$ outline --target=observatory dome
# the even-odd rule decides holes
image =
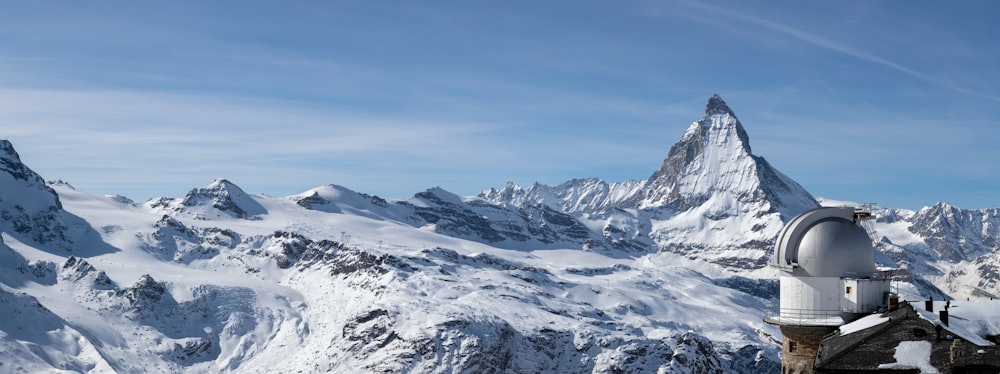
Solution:
[[[855,222],[855,208],[825,207],[809,211],[797,217],[787,224],[780,234],[776,243],[774,261],[775,265],[794,276],[823,277],[868,276],[874,272],[874,248],[866,231]]]
[[[813,367],[820,338],[832,332],[834,328],[884,308],[891,290],[891,280],[875,272],[875,251],[867,230],[872,215],[869,206],[857,207],[824,207],[807,211],[790,220],[781,231],[775,243],[775,251],[770,264],[779,269],[779,311],[777,315],[769,315],[764,321],[781,326],[783,337],[782,372],[796,372]]]

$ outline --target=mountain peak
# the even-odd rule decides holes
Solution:
[[[731,116],[735,116],[732,111],[721,97],[717,94],[713,94],[710,98],[706,106],[705,115],[709,116],[717,114],[727,114]]]
[[[25,209],[36,210],[54,208],[61,209],[61,204],[55,191],[46,184],[43,178],[22,162],[17,152],[8,140],[0,139],[0,188],[3,192],[3,197],[0,201],[6,200]],[[23,195],[16,195],[20,192],[30,191],[33,196]]]
[[[25,181],[35,186],[45,186],[44,180],[33,171],[23,164],[17,152],[10,141],[4,139],[0,139],[0,171],[6,171],[13,179],[18,180]]]
[[[226,179],[218,178],[206,187],[193,189],[187,194],[181,202],[181,206],[210,206],[238,218],[248,219],[256,215],[266,214],[267,210],[236,185]]]
[[[70,237],[72,231],[71,222],[78,222],[63,211],[61,202],[56,191],[46,184],[43,178],[22,162],[12,143],[7,140],[0,139],[0,230],[9,233],[16,233],[39,244],[48,244],[68,250],[73,246]]]
[[[19,158],[10,141],[5,139],[0,139],[0,157],[7,158],[13,157],[14,158],[19,159]]]
[[[226,179],[222,178],[216,178],[213,182],[206,187],[207,189],[218,190],[240,190],[240,188],[233,183]]]
[[[713,94],[706,106],[705,117],[691,124],[680,140],[672,146],[661,168],[651,176],[647,183],[639,205],[643,207],[666,206],[682,211],[701,206],[715,196],[742,202],[767,201],[769,206],[763,209],[770,211],[774,210],[793,215],[804,209],[816,206],[815,200],[799,185],[776,170],[762,158],[753,155],[747,133],[734,113],[718,94]]]

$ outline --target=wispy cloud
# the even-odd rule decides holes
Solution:
[[[326,169],[335,174],[337,170],[366,167],[385,159],[396,159],[400,165],[441,162],[445,160],[482,160],[490,157],[491,150],[480,145],[494,129],[480,124],[432,122],[321,111],[284,106],[269,101],[194,95],[104,90],[69,91],[65,90],[6,90],[0,90],[0,117],[6,122],[3,136],[12,139],[34,168],[52,171],[52,176],[88,185],[99,184],[101,192],[111,192],[106,184],[74,171],[113,168],[125,176],[142,174],[147,167],[179,173],[172,180],[192,187],[247,167],[254,168],[263,176],[285,174],[284,169],[296,169],[296,164],[307,165],[318,172],[324,170],[322,163],[330,163]],[[270,181],[264,187],[309,188],[292,179]],[[159,183],[156,177],[146,183]],[[103,173],[92,178],[107,178]]]
[[[824,49],[862,60],[877,64],[935,85],[958,92],[1000,102],[1000,96],[993,93],[980,91],[959,85],[950,80],[914,69],[892,60],[810,32],[746,12],[737,12],[704,2],[684,0],[677,0],[682,4],[695,9],[760,27]]]
[[[192,93],[99,89],[0,89],[0,116],[6,124],[2,137],[13,140],[28,165],[46,177],[64,179],[84,190],[97,193],[122,193],[137,199],[153,198],[149,194],[166,193],[176,196],[219,177],[229,178],[251,190],[281,195],[294,193],[323,184],[335,183],[388,197],[402,197],[438,184],[472,194],[488,186],[486,180],[557,183],[572,177],[591,176],[645,159],[634,155],[642,153],[652,166],[667,150],[662,147],[638,147],[621,143],[601,144],[568,128],[547,130],[535,127],[546,125],[535,122],[482,121],[486,114],[513,110],[514,103],[502,103],[501,107],[450,118],[406,117],[390,112],[379,115],[364,111],[358,113],[275,99]],[[624,112],[638,110],[627,104],[600,103],[604,109],[590,108],[583,113],[605,110]],[[584,95],[566,95],[564,105],[577,106],[599,101]],[[610,136],[636,136],[628,125],[607,128]],[[674,140],[662,139],[664,145]]]

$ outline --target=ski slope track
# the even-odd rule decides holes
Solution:
[[[610,182],[585,177],[554,186],[509,184],[463,197],[434,187],[405,200],[388,200],[332,184],[285,197],[250,194],[229,180],[218,179],[179,198],[164,197],[138,203],[121,196],[93,195],[62,181],[47,182],[22,162],[10,141],[0,140],[0,316],[0,373],[155,372],[224,373],[394,372],[559,373],[751,373],[779,371],[781,332],[761,319],[777,302],[776,271],[765,266],[777,234],[787,220],[808,209],[837,202],[816,198],[751,151],[748,133],[725,102],[716,95],[709,99],[704,116],[690,125],[649,179]],[[997,245],[1000,210],[965,210],[942,203],[919,211],[877,209],[881,245],[880,265],[906,268],[910,273],[897,285],[904,298],[985,297],[1000,294]]]

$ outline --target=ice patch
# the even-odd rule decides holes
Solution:
[[[940,373],[937,369],[930,364],[930,357],[932,348],[932,344],[927,341],[904,341],[899,343],[895,350],[894,357],[897,361],[893,363],[880,364],[877,369],[919,369],[921,373]]]
[[[873,327],[881,324],[890,321],[891,317],[884,317],[879,314],[874,314],[872,315],[866,316],[848,324],[841,326],[839,330],[841,336],[846,335]]]

